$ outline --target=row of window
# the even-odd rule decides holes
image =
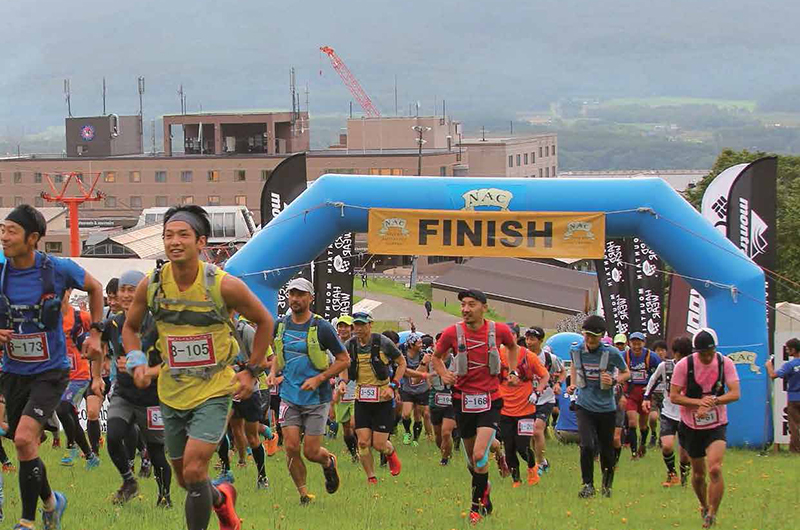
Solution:
[[[522,166],[524,160],[524,165],[535,164],[536,160],[536,152],[530,152],[530,157],[528,153],[512,155],[508,155],[508,167],[514,167],[514,160],[516,155],[516,167]],[[556,155],[556,145],[550,146],[539,146],[539,158],[547,157]]]
[[[127,203],[124,201],[114,196],[106,196],[102,205],[106,208],[142,209],[143,205],[142,196],[130,196]],[[168,196],[155,196],[154,206],[159,207],[164,207],[171,206]],[[221,206],[220,195],[209,195],[206,199],[206,206]],[[178,197],[177,199],[180,204],[199,204],[192,195]],[[247,206],[247,195],[236,195],[234,198],[234,204],[243,206]],[[44,200],[38,195],[34,200],[34,207],[44,207]],[[25,203],[24,197],[15,196],[13,206],[15,207]],[[4,207],[4,198],[0,195],[0,207]],[[85,204],[90,208],[92,203]]]
[[[120,177],[120,172],[114,171],[107,171],[103,173],[103,182],[108,183],[114,183],[119,181]],[[218,170],[208,170],[206,176],[208,182],[222,182],[222,171]],[[163,183],[167,182],[168,174],[167,170],[156,170],[153,174],[155,183]],[[233,170],[233,182],[245,182],[247,179],[247,170]],[[132,183],[138,183],[142,182],[142,171],[128,171],[128,181]],[[180,171],[180,182],[194,182],[194,172],[190,170]],[[13,184],[19,184],[23,182],[23,172],[13,172]],[[260,178],[262,182],[266,181],[272,172],[272,170],[260,170]],[[39,184],[43,182],[43,174],[36,171],[33,175],[33,182]],[[56,174],[51,177],[55,184],[59,184],[63,182],[63,174]],[[75,173],[79,178],[83,178],[82,173]],[[0,185],[2,182],[2,173],[0,173]]]

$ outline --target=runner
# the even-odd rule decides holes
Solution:
[[[337,380],[334,396],[334,404],[336,421],[342,426],[344,441],[354,463],[359,462],[357,437],[355,431],[355,403],[356,381],[346,381],[346,371],[343,371]],[[338,319],[336,326],[338,336],[343,344],[352,337],[353,327],[353,318],[349,315],[341,315]]]
[[[394,392],[406,369],[405,358],[392,340],[384,335],[372,333],[372,316],[366,312],[357,312],[353,314],[354,334],[345,344],[350,360],[347,379],[357,382],[355,410],[355,426],[358,439],[360,459],[370,485],[377,485],[371,448],[373,448],[385,456],[392,475],[397,476],[401,471],[401,462],[389,438],[395,424],[394,409]],[[390,367],[391,363],[397,363],[397,368],[392,376]]]
[[[118,298],[121,310],[105,323],[102,340],[107,346],[108,356],[115,365],[114,391],[109,404],[107,430],[109,456],[120,474],[123,482],[113,497],[113,504],[124,504],[139,493],[139,486],[132,469],[130,457],[136,449],[139,430],[144,438],[149,456],[154,466],[158,492],[156,506],[171,507],[170,487],[172,474],[164,452],[164,428],[161,420],[156,381],[145,388],[137,388],[131,375],[126,370],[126,358],[122,342],[122,331],[138,285],[146,276],[137,270],[127,270],[119,278]],[[157,367],[161,362],[160,354],[154,348],[158,336],[152,315],[148,312],[141,323],[142,350],[148,352],[148,366]],[[103,395],[102,363],[96,360],[92,364],[93,389],[96,395]],[[135,437],[131,437],[132,430]]]
[[[694,352],[676,364],[671,381],[670,400],[681,408],[681,423],[679,427],[679,439],[691,459],[692,471],[692,484],[700,504],[704,529],[714,526],[724,491],[724,483],[722,475],[722,463],[726,447],[727,410],[726,405],[739,400],[740,396],[739,378],[733,361],[716,351],[718,340],[714,329],[702,328],[694,334],[692,341]],[[706,475],[711,479],[707,487]]]
[[[337,467],[337,458],[321,445],[322,437],[325,433],[330,403],[332,399],[332,388],[328,381],[347,367],[347,355],[344,348],[331,324],[309,310],[315,293],[311,282],[303,278],[295,278],[287,284],[287,292],[291,313],[280,320],[275,331],[275,358],[272,364],[271,376],[282,371],[280,422],[283,428],[285,449],[290,473],[300,496],[300,505],[308,505],[314,497],[308,491],[306,481],[307,471],[300,452],[302,430],[303,456],[310,461],[318,463],[323,469],[326,491],[330,494],[336,493],[340,482]],[[335,357],[334,363],[329,361],[328,352]]]
[[[492,512],[488,474],[488,463],[490,448],[498,430],[503,401],[499,394],[500,354],[497,347],[502,344],[508,348],[509,383],[513,385],[520,383],[517,371],[518,347],[512,333],[505,324],[486,320],[484,316],[488,306],[487,296],[481,291],[470,289],[458,293],[463,321],[445,329],[436,345],[435,355],[432,362],[434,369],[445,384],[454,386],[453,401],[458,428],[467,453],[468,468],[472,476],[472,503],[469,516],[471,524],[475,524]],[[443,362],[449,350],[456,352],[454,363],[454,373],[447,370]]]
[[[403,440],[404,445],[418,446],[420,435],[423,429],[423,425],[430,422],[430,412],[428,408],[429,394],[430,387],[427,381],[428,373],[428,366],[432,354],[422,352],[423,347],[422,334],[418,333],[411,333],[406,339],[406,351],[404,355],[406,360],[406,370],[401,381],[400,392],[402,403],[402,420],[405,432]],[[412,411],[414,421],[412,438]]]
[[[56,410],[60,422],[67,438],[67,454],[61,459],[61,465],[72,466],[79,447],[86,461],[86,469],[93,469],[99,466],[100,462],[98,457],[91,449],[88,443],[78,415],[78,407],[89,387],[90,381],[89,363],[82,355],[80,350],[91,325],[91,314],[75,309],[69,303],[69,299],[73,289],[67,289],[62,300],[62,321],[68,358],[70,365],[69,384],[61,398],[61,402]]]
[[[791,453],[800,453],[800,340],[793,338],[785,342],[785,351],[792,358],[783,364],[776,372],[774,368],[774,362],[771,358],[765,365],[770,379],[783,378],[786,384],[788,401],[786,409],[788,418],[790,441],[789,448]]]
[[[602,484],[601,492],[604,497],[610,497],[614,478],[615,458],[613,442],[616,408],[614,393],[614,386],[625,382],[630,376],[622,356],[615,347],[601,343],[601,337],[605,334],[606,326],[605,320],[601,316],[593,315],[586,318],[582,326],[584,341],[573,343],[570,352],[572,362],[570,369],[571,385],[568,390],[571,395],[579,388],[575,411],[579,430],[581,450],[580,455],[581,470],[583,486],[579,493],[579,498],[590,498],[595,496],[596,492],[593,481],[594,473],[594,457],[597,452],[601,456]]]
[[[147,388],[156,376],[166,445],[178,483],[188,491],[185,506],[187,530],[205,530],[208,526],[212,506],[217,515],[221,530],[239,530],[242,525],[235,511],[236,491],[231,484],[211,485],[208,476],[208,463],[225,431],[232,396],[245,400],[252,392],[255,380],[264,370],[266,353],[272,339],[273,321],[269,313],[242,281],[198,259],[212,230],[205,210],[193,204],[170,209],[164,215],[164,247],[169,262],[154,271],[138,285],[123,328],[123,342],[127,355],[126,370],[133,373],[136,387]],[[230,314],[234,310],[257,325],[251,357],[246,369],[235,375],[231,365],[239,351]],[[158,333],[157,348],[165,358],[160,366],[149,367],[139,336],[148,308],[156,322]]]
[[[105,288],[106,296],[106,306],[104,309],[104,320],[112,318],[116,314],[122,311],[121,305],[118,299],[119,278],[114,277],[110,279]]]
[[[631,451],[633,460],[643,457],[646,453],[649,429],[648,424],[648,414],[643,411],[642,404],[645,386],[661,360],[655,353],[644,347],[645,341],[645,335],[639,331],[630,334],[630,349],[623,354],[626,363],[629,367],[631,374],[630,379],[625,387],[627,417],[628,421],[628,441]],[[641,433],[641,443],[637,437],[637,425]]]
[[[561,386],[566,376],[566,371],[560,359],[547,347],[542,347],[545,335],[544,330],[540,327],[534,326],[525,331],[525,340],[527,348],[537,356],[540,363],[544,365],[548,372],[548,376],[540,396],[536,403],[535,419],[535,432],[533,438],[538,472],[540,476],[549,471],[550,464],[545,457],[546,444],[545,434],[550,418],[557,403],[556,397],[561,391]]]
[[[429,364],[428,368],[430,375],[428,379],[431,388],[429,394],[429,406],[431,421],[434,430],[436,444],[441,452],[440,465],[444,466],[448,465],[451,457],[454,443],[454,431],[456,426],[455,417],[452,401],[452,387],[443,383],[442,380]],[[454,370],[452,350],[446,354],[443,362],[448,371]]]
[[[54,413],[69,382],[69,363],[62,324],[61,305],[66,289],[75,288],[88,292],[92,326],[85,345],[88,355],[99,355],[103,296],[102,285],[71,260],[49,256],[36,250],[39,241],[46,233],[46,221],[41,213],[29,205],[19,205],[8,214],[1,240],[6,261],[0,268],[0,343],[3,349],[2,391],[5,397],[9,437],[13,437],[19,463],[19,484],[22,512],[20,521],[14,528],[23,530],[33,528],[38,500],[43,500],[43,520],[45,529],[59,529],[67,504],[65,494],[51,489],[44,465],[38,453],[43,426]]]
[[[662,409],[664,399],[668,391],[668,385],[665,387],[663,378],[661,378],[658,383],[653,389],[651,395],[651,406],[649,416],[650,440],[648,444],[648,448],[654,448],[660,441],[660,436],[657,437],[658,420]],[[660,339],[652,342],[652,350],[663,362],[666,357],[671,354],[668,349],[666,341]]]
[[[680,479],[676,473],[674,449],[676,437],[680,423],[680,409],[677,405],[673,404],[668,395],[663,398],[661,410],[661,424],[660,435],[663,459],[667,470],[667,478],[661,485],[665,487],[671,487],[679,484],[685,486],[691,464],[686,448],[680,447]],[[647,411],[651,409],[652,396],[655,388],[660,385],[669,389],[676,362],[692,353],[692,347],[691,340],[686,337],[678,337],[673,342],[672,352],[666,352],[662,362],[651,377],[645,390],[643,408]]]
[[[513,384],[510,380],[509,373],[508,355],[505,346],[500,347],[501,369],[499,394],[503,402],[503,407],[501,411],[500,431],[505,451],[505,456],[515,488],[521,486],[518,453],[527,465],[527,485],[536,485],[540,481],[535,455],[530,445],[536,429],[536,405],[544,388],[548,387],[549,373],[540,361],[538,355],[524,347],[519,347],[519,360],[517,366],[518,378]],[[516,341],[519,334],[519,327],[515,324],[507,324]]]

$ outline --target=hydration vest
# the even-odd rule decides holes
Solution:
[[[484,364],[469,360],[466,339],[465,324],[462,322],[455,324],[457,339],[457,352],[454,359],[454,373],[459,377],[467,375],[469,370],[487,366],[491,375],[497,375],[500,373],[501,363],[499,351],[497,347],[496,334],[496,325],[494,321],[488,321],[488,335],[487,340],[488,360],[487,364]]]
[[[435,370],[433,370],[428,378],[428,381],[432,389],[436,391],[441,391],[448,390],[451,388],[442,382],[441,378]],[[452,372],[454,367],[453,359],[455,358],[449,352],[447,356],[443,361],[447,369]]]
[[[371,335],[370,365],[377,380],[384,381],[389,378],[389,365],[385,364],[380,357],[381,353],[381,335],[373,332]],[[358,353],[359,345],[357,336],[348,340],[347,347],[350,358],[350,365],[348,369],[348,378],[352,381],[357,381],[358,377]]]
[[[320,315],[313,314],[310,326],[306,337],[307,343],[307,353],[314,368],[321,372],[325,371],[330,365],[329,358],[326,352],[320,345],[318,334],[319,322],[323,319]],[[279,321],[274,346],[276,358],[276,371],[282,370],[285,365],[284,342],[285,344],[284,335],[286,331],[286,319],[292,316],[286,316]]]
[[[628,369],[632,369],[632,355],[630,349],[625,349],[625,361]],[[645,348],[645,369],[649,375],[650,373],[650,356],[651,352],[649,349]]]
[[[670,389],[671,381],[672,376],[674,371],[675,363],[674,359],[666,359],[663,361],[665,364],[664,371],[664,375],[665,391],[668,395]]]
[[[697,382],[695,378],[694,361],[694,356],[692,353],[687,360],[687,385],[685,391],[686,397],[697,399],[702,398],[704,394],[702,388]],[[716,353],[718,364],[718,374],[717,379],[712,387],[710,395],[722,396],[725,392],[725,386],[726,386],[724,370],[724,361],[725,357],[718,352]]]
[[[42,284],[42,295],[38,303],[32,305],[22,304],[12,304],[5,293],[5,288],[7,265],[7,261],[0,265],[0,329],[14,329],[15,324],[33,323],[41,330],[52,331],[58,327],[61,310],[61,297],[55,295],[55,272],[53,263],[46,253],[37,252],[36,253],[41,255],[40,277]]]
[[[587,379],[585,369],[582,362],[582,354],[586,349],[585,344],[578,342],[573,342],[570,351],[571,360],[576,369],[576,380],[574,383],[577,388],[585,388],[587,385]],[[608,367],[609,357],[610,350],[601,343],[600,347],[602,350],[599,366],[600,372],[606,371]]]

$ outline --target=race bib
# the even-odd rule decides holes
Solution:
[[[273,385],[269,387],[270,395],[277,396],[275,395],[279,395],[279,386],[277,385]]]
[[[436,393],[434,397],[434,402],[437,407],[447,407],[452,406],[452,395],[449,393]]]
[[[639,382],[644,381],[647,379],[646,372],[642,370],[634,370],[636,371],[631,371],[631,380]]]
[[[706,414],[700,415],[696,412],[694,414],[694,419],[696,427],[701,427],[711,425],[718,423],[718,413],[716,408],[710,410]]]
[[[12,334],[6,349],[9,357],[13,360],[21,362],[41,362],[46,361],[50,358],[47,337],[45,331],[40,333],[22,334]]]
[[[147,426],[148,430],[153,430],[164,431],[164,425],[162,416],[161,411],[159,406],[153,406],[147,408]]]
[[[76,368],[76,361],[74,356],[73,355],[69,355],[70,369],[72,371],[74,371]]]
[[[517,431],[518,436],[533,436],[535,429],[535,419],[531,418],[527,418],[518,420]]]
[[[358,388],[358,400],[362,402],[378,402],[380,397],[379,392],[379,388],[375,386],[369,385],[363,385]]]
[[[278,413],[278,420],[279,424],[283,424],[285,420],[286,411],[288,410],[288,404],[285,402],[281,402]]]
[[[341,401],[347,403],[354,402],[355,400],[356,389],[355,386],[348,384],[346,387],[346,392],[342,397]]]
[[[168,364],[171,369],[192,368],[199,368],[215,366],[216,362],[212,336],[210,333],[195,336],[179,337],[167,336]]]
[[[482,393],[478,394],[463,394],[462,399],[462,412],[467,413],[481,413],[490,410],[491,406],[491,396],[487,393]]]

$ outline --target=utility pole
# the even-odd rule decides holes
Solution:
[[[394,78],[394,89],[395,109],[395,115],[398,116],[398,94],[397,79],[397,75],[395,75]]]
[[[103,77],[102,84],[102,92],[103,112],[103,116],[107,115],[106,106],[106,81],[105,77]]]
[[[72,118],[71,107],[71,101],[70,80],[65,78],[63,83],[65,98],[67,104],[68,110],[68,116]]]
[[[177,93],[178,93],[180,99],[181,107],[181,114],[184,115],[186,114],[186,97],[182,84],[181,84]]]
[[[422,171],[422,152],[423,144],[427,142],[423,138],[424,133],[430,131],[431,127],[416,125],[411,128],[418,134],[417,142],[419,147],[418,150],[418,168],[417,175],[421,177]],[[409,285],[409,289],[415,289],[417,282],[417,266],[418,256],[414,255],[411,257],[412,261],[412,267]]]
[[[143,95],[145,92],[145,79],[143,76],[139,76],[137,79],[139,99],[139,113],[140,117],[143,116]]]

